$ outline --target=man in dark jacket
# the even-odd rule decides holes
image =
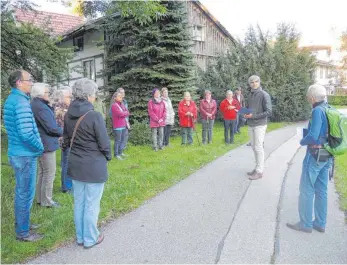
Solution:
[[[108,177],[107,166],[107,161],[111,161],[111,143],[106,129],[106,125],[101,113],[94,111],[93,102],[94,102],[97,89],[97,84],[93,81],[86,78],[82,78],[75,83],[73,87],[73,94],[75,99],[70,105],[64,120],[63,149],[68,148],[71,144],[68,168],[68,174],[73,182],[74,208],[74,218],[76,229],[77,244],[84,245],[85,248],[89,248],[102,242],[104,237],[99,231],[97,227],[98,216],[100,209],[100,201],[103,193],[104,185]],[[81,117],[81,121],[76,130],[75,137],[72,139],[75,126]]]
[[[38,175],[36,189],[36,195],[37,203],[45,207],[59,207],[59,204],[53,200],[53,187],[56,171],[56,152],[59,148],[58,138],[62,136],[63,132],[62,128],[57,124],[53,108],[49,104],[49,85],[42,83],[35,83],[31,92],[32,100],[31,105],[44,148],[44,152],[38,162]]]
[[[253,111],[249,114],[244,115],[244,119],[246,117],[249,128],[249,133],[251,141],[251,145],[254,152],[256,163],[255,169],[247,173],[250,176],[249,179],[254,180],[260,179],[263,175],[264,165],[264,148],[263,144],[267,127],[268,119],[271,115],[272,111],[272,107],[271,100],[269,94],[262,89],[260,83],[260,77],[254,75],[249,78],[248,82],[251,88],[251,92],[246,103],[247,107]]]
[[[30,97],[27,95],[31,93],[32,83],[32,77],[27,71],[17,70],[10,74],[8,80],[11,87],[11,92],[4,104],[4,123],[8,138],[8,156],[10,164],[14,170],[16,186],[15,185],[14,206],[15,223],[16,239],[22,241],[31,242],[43,239],[42,235],[30,231],[30,229],[39,227],[36,225],[30,225],[30,212],[35,194],[35,189],[37,165],[37,157],[41,155],[43,151],[43,147],[34,117],[29,103]]]

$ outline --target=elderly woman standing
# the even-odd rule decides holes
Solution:
[[[231,90],[227,90],[226,94],[226,98],[221,102],[220,106],[220,110],[223,115],[224,123],[224,133],[225,143],[228,144],[234,144],[234,140],[235,128],[237,125],[237,117],[240,106],[239,102],[235,99],[233,97],[233,93]]]
[[[115,100],[111,107],[112,115],[113,130],[113,134],[115,139],[114,148],[114,156],[119,160],[123,160],[123,150],[125,146],[125,142],[126,130],[127,123],[126,119],[129,115],[128,111],[122,102],[123,98],[122,93],[120,92],[115,92]]]
[[[56,170],[56,151],[59,147],[58,138],[63,135],[63,130],[57,123],[55,117],[53,108],[49,104],[49,85],[44,83],[35,83],[32,88],[31,95],[32,99],[31,106],[44,148],[44,154],[39,158],[38,165],[38,176],[36,188],[36,195],[37,203],[46,207],[59,207],[59,204],[52,199],[53,194],[53,186]]]
[[[306,156],[304,158],[300,183],[299,208],[299,216],[300,220],[298,223],[292,224],[287,223],[288,227],[295,230],[304,232],[311,233],[313,229],[323,233],[325,231],[327,212],[327,190],[329,169],[331,166],[331,157],[327,156],[324,159],[317,161],[318,152],[328,141],[328,123],[325,111],[326,101],[326,88],[320,85],[313,85],[308,88],[307,95],[307,100],[312,106],[312,117],[308,125],[308,129],[304,129],[303,139],[300,141],[300,145],[307,146]],[[313,209],[314,207],[314,219],[312,222]]]
[[[166,110],[165,105],[163,101],[160,96],[160,92],[159,89],[155,88],[152,92],[152,99],[149,100],[148,105],[148,112],[150,119],[150,127],[152,131],[152,135],[153,149],[158,152],[158,145],[160,150],[164,149],[163,148],[163,141],[164,131],[166,116],[167,111]],[[159,132],[159,136],[158,138],[158,134]]]
[[[188,143],[189,145],[193,143],[192,131],[193,131],[197,117],[197,108],[195,102],[191,100],[191,96],[189,92],[185,92],[184,95],[184,99],[179,103],[178,107],[178,111],[181,129],[182,142],[182,146],[183,145],[187,144],[187,137],[188,139]]]
[[[59,126],[63,128],[64,124],[64,118],[70,104],[72,95],[71,94],[71,88],[67,86],[64,86],[57,90],[55,94],[55,101],[54,106],[53,104],[55,110],[56,120]],[[69,149],[68,147],[67,149],[61,152],[61,189],[63,193],[70,192],[71,192],[72,186],[72,181],[67,174],[67,169]],[[62,137],[59,138],[59,142],[60,148],[62,145]]]
[[[174,125],[174,121],[175,113],[172,104],[171,100],[168,95],[168,89],[165,87],[163,87],[161,91],[162,91],[162,99],[165,105],[166,109],[166,115],[164,131],[164,137],[163,144],[164,146],[168,146],[169,144],[169,140],[172,126]]]
[[[217,105],[215,100],[211,98],[211,91],[207,90],[205,90],[205,99],[201,100],[200,103],[200,111],[202,122],[202,143],[204,144],[213,142],[212,141],[212,133],[215,117],[217,110]]]
[[[103,193],[104,185],[108,177],[107,166],[107,161],[111,161],[111,149],[110,140],[107,133],[106,125],[101,113],[94,111],[93,103],[96,97],[97,85],[94,81],[86,78],[77,80],[73,87],[73,92],[74,100],[70,105],[64,120],[63,149],[66,150],[70,145],[70,151],[68,165],[68,173],[73,182],[74,208],[74,219],[76,230],[77,243],[84,246],[86,248],[90,248],[102,242],[104,237],[99,231],[97,227],[98,216],[100,209],[100,201]]]

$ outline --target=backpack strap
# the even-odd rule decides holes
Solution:
[[[84,115],[79,118],[75,126],[72,137],[70,143],[70,151],[73,145],[73,142],[76,135],[77,130],[81,122],[88,113],[92,111],[93,110],[88,110],[90,111],[87,111]]]

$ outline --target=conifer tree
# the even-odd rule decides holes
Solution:
[[[105,44],[106,48],[106,61],[105,74],[108,78],[108,83],[105,89],[112,94],[118,87],[122,87],[126,90],[129,107],[132,117],[132,121],[136,120],[142,122],[146,120],[148,116],[147,111],[147,103],[151,95],[151,91],[155,88],[168,87],[174,108],[176,108],[179,100],[182,98],[184,91],[192,89],[193,81],[193,59],[190,49],[191,41],[187,26],[187,17],[185,10],[184,2],[178,1],[162,1],[161,4],[166,8],[167,12],[156,20],[147,24],[142,24],[138,22],[132,17],[120,17],[116,19],[109,17],[106,23],[106,36],[108,36]]]

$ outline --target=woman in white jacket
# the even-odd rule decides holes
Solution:
[[[168,96],[168,89],[165,87],[163,87],[161,91],[162,91],[162,99],[165,105],[167,111],[166,113],[166,117],[164,131],[164,137],[163,144],[164,146],[168,146],[169,144],[169,140],[172,126],[174,125],[174,119],[175,113],[170,99]]]

